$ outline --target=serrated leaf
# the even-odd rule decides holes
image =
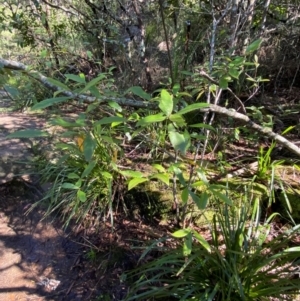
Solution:
[[[134,86],[130,88],[129,88],[126,92],[125,94],[131,92],[136,95],[142,98],[143,99],[149,100],[151,99],[151,95],[150,95],[143,90],[140,86]]]
[[[210,107],[209,106],[209,104],[205,103],[196,103],[189,105],[183,109],[176,113],[182,115],[190,112],[204,108]]]
[[[178,132],[174,131],[169,131],[169,133],[168,133],[170,141],[172,145],[176,151],[180,151],[183,154],[185,154],[187,150],[190,145],[190,136],[185,134],[182,134]]]
[[[169,185],[169,180],[170,180],[168,175],[166,174],[159,173],[152,175],[151,178],[155,178],[161,181],[167,185],[168,187]]]
[[[120,171],[121,174],[126,177],[142,178],[144,177],[144,174],[140,172],[136,171],[128,170],[123,170],[125,171]]]
[[[170,116],[173,110],[173,99],[172,95],[170,95],[168,91],[164,89],[161,92],[159,103],[159,107],[161,110],[167,117]]]
[[[29,138],[44,137],[48,137],[50,133],[36,129],[29,129],[27,130],[23,130],[17,131],[6,136],[7,139],[20,138]]]
[[[81,176],[83,178],[87,176],[89,176],[89,175],[96,165],[97,163],[96,161],[93,161],[89,162],[89,163],[83,172]]]
[[[72,98],[73,97],[53,97],[55,98],[51,98],[43,100],[44,101],[39,102],[32,107],[32,110],[44,109],[45,108],[59,103],[63,102]]]
[[[165,117],[162,113],[158,113],[160,114],[152,115],[148,116],[139,120],[137,124],[137,126],[141,126],[146,125],[153,123],[161,122],[165,120],[166,119],[166,115]]]
[[[75,190],[80,189],[80,186],[77,186],[71,183],[66,182],[62,184],[61,187],[62,188],[68,189],[72,189]]]
[[[83,77],[77,76],[79,75],[69,74],[65,74],[64,76],[68,79],[69,79],[78,83],[85,84],[86,82],[85,78]]]
[[[260,46],[262,42],[262,39],[259,39],[253,42],[248,46],[246,50],[246,54],[250,54],[252,52],[257,50]]]
[[[149,180],[146,178],[134,178],[130,180],[128,184],[128,190],[130,190],[140,184]]]
[[[85,160],[89,162],[89,160],[90,162],[94,153],[94,151],[96,147],[96,143],[95,141],[89,133],[85,138],[83,144],[83,149]]]
[[[191,233],[191,229],[187,228],[188,229],[182,229],[178,230],[173,233],[172,234],[173,237],[177,238],[181,238],[185,237],[189,234]]]
[[[84,191],[80,190],[77,191],[77,195],[78,199],[82,202],[85,202],[87,200],[86,193]]]

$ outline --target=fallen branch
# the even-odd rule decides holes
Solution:
[[[54,91],[61,91],[61,95],[62,94],[73,98],[74,99],[82,100],[84,102],[89,103],[97,101],[99,103],[107,103],[112,100],[122,106],[128,106],[132,107],[141,108],[158,109],[158,103],[154,102],[135,100],[130,99],[126,98],[110,97],[103,96],[99,99],[85,94],[81,95],[76,94],[69,91],[63,91],[58,87],[48,81],[47,77],[23,64],[15,61],[11,61],[0,58],[0,68],[20,71],[25,73],[29,76],[33,77],[40,82],[46,87]],[[289,150],[300,157],[300,148],[282,136],[273,132],[271,129],[263,127],[255,123],[246,115],[236,112],[235,110],[229,109],[212,104],[209,104],[208,108],[198,109],[202,112],[205,112],[209,111],[235,119],[245,123],[247,127],[252,129],[266,137],[270,138],[282,145]]]

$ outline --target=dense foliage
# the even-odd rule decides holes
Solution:
[[[291,281],[283,276],[287,273],[293,278],[296,272],[292,267],[299,255],[299,248],[288,244],[297,233],[300,208],[295,200],[299,194],[299,168],[297,164],[300,150],[294,142],[300,133],[298,123],[300,78],[299,65],[299,9],[297,1],[202,1],[186,0],[58,1],[10,0],[0,2],[0,23],[3,41],[0,51],[0,87],[8,92],[18,109],[44,110],[51,117],[50,125],[60,128],[51,137],[45,132],[29,130],[14,133],[10,137],[23,137],[48,136],[52,146],[50,154],[42,151],[37,159],[41,181],[54,183],[43,201],[47,200],[49,212],[61,212],[67,225],[72,219],[97,226],[108,218],[113,229],[116,211],[128,213],[125,194],[134,189],[164,191],[156,202],[161,204],[164,194],[168,196],[168,211],[158,213],[161,220],[165,213],[180,230],[174,233],[175,238],[183,238],[184,252],[177,249],[148,264],[145,269],[135,271],[132,277],[140,277],[128,298],[134,300],[153,297],[168,297],[181,300],[259,300],[272,296],[283,299],[295,295],[298,278]],[[269,227],[276,210],[280,213],[280,222],[293,225],[271,242],[265,244]],[[208,241],[192,227],[206,223],[210,228],[212,240]],[[224,237],[225,249],[220,249],[219,233]],[[144,291],[151,284],[158,288]],[[274,290],[274,282],[281,284]],[[168,284],[168,290],[159,289]],[[142,212],[139,217],[148,216]]]

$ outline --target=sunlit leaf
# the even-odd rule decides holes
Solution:
[[[151,178],[155,178],[161,181],[167,185],[169,185],[169,180],[170,180],[168,175],[166,174],[158,173],[153,175],[152,174]]]
[[[170,116],[173,110],[173,96],[169,94],[170,93],[166,90],[164,88],[161,92],[159,103],[159,107],[163,113],[167,116]]]
[[[186,125],[185,119],[179,114],[172,114],[169,116],[169,120],[176,124],[178,127],[182,127]]]
[[[165,172],[165,169],[162,165],[158,164],[153,164],[152,166],[156,169],[161,172]]]
[[[180,151],[183,154],[185,154],[187,150],[190,145],[190,136],[185,133],[186,134],[182,134],[178,132],[174,131],[169,131],[169,133],[168,133],[170,141],[172,145],[176,151]]]
[[[178,230],[173,233],[172,234],[173,237],[177,238],[181,238],[185,237],[189,234],[191,233],[191,229],[187,228],[188,229],[182,229]]]
[[[198,233],[199,232],[193,231],[193,235],[204,248],[205,248],[210,254],[211,250],[209,243],[205,240],[205,238]]]
[[[166,115],[165,117],[162,113],[158,113],[160,114],[152,115],[148,116],[139,120],[137,124],[137,126],[141,126],[146,125],[153,123],[161,122],[165,120],[166,119]]]
[[[130,180],[128,184],[128,190],[130,190],[138,185],[147,181],[149,180],[146,178],[134,178]]]
[[[86,193],[84,191],[80,190],[77,191],[77,195],[78,199],[82,202],[85,202],[87,200]]]
[[[121,174],[126,177],[142,178],[144,177],[143,173],[137,171],[127,170],[123,170],[125,171],[120,171]]]
[[[49,136],[49,133],[36,129],[29,129],[27,130],[23,130],[17,131],[6,136],[6,138],[10,139],[11,138],[32,138],[41,137],[45,137]]]

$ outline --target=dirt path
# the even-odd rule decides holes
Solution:
[[[99,296],[100,293],[95,290],[97,282],[94,271],[89,262],[83,255],[83,248],[78,237],[73,237],[65,232],[57,221],[45,220],[41,221],[44,213],[43,209],[36,209],[29,214],[25,214],[36,197],[32,193],[28,195],[30,191],[23,181],[14,180],[19,179],[21,174],[26,174],[26,164],[19,164],[19,160],[23,162],[32,158],[32,144],[25,140],[18,139],[7,140],[6,135],[14,130],[33,128],[42,128],[46,121],[35,116],[23,113],[6,112],[0,114],[0,301],[45,301],[64,300],[68,301],[93,300],[94,295]]]
[[[83,255],[83,247],[78,243],[76,238],[72,238],[63,231],[59,223],[48,220],[41,221],[43,214],[43,210],[35,210],[26,216],[25,213],[30,206],[31,202],[25,196],[18,196],[12,190],[21,192],[26,194],[26,189],[21,187],[22,183],[16,182],[1,186],[0,209],[0,301],[19,300],[29,301],[60,300],[74,301],[77,300],[92,300],[93,292],[97,281],[90,276],[93,271],[88,262]]]

